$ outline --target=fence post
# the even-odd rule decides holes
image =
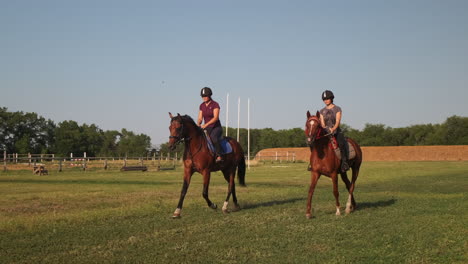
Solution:
[[[83,154],[82,165],[83,171],[86,171],[86,160],[87,156],[85,151]]]
[[[60,159],[59,162],[59,172],[62,172],[62,159]]]
[[[107,161],[107,157],[104,162],[104,169],[107,170],[108,166]]]
[[[6,158],[7,155],[5,150],[4,152],[4,156],[3,161],[4,159],[4,171],[7,171],[7,167]]]
[[[162,154],[160,151],[158,161],[157,171],[159,171],[161,167],[161,164]]]

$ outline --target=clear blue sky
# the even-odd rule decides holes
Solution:
[[[335,103],[343,108],[343,122],[354,128],[362,129],[366,123],[379,123],[394,127],[403,127],[415,124],[440,123],[451,115],[468,116],[468,1],[395,0],[341,1],[219,1],[61,1],[14,1],[0,0],[0,105],[12,111],[35,112],[57,123],[66,120],[96,125],[105,130],[127,129],[150,136],[155,145],[168,140],[169,111],[196,117],[201,99],[199,95],[201,87],[208,86],[214,90],[214,99],[221,104],[221,121],[225,126],[226,94],[230,94],[229,111],[229,126],[237,126],[237,99],[241,97],[241,127],[247,127],[247,97],[251,100],[251,127],[282,129],[303,127],[307,110],[316,111],[324,106],[320,98],[322,90],[329,89],[335,93]]]

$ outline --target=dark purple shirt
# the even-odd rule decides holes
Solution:
[[[202,114],[204,121],[205,124],[209,122],[214,116],[214,109],[218,108],[219,110],[220,108],[219,104],[215,101],[211,100],[210,104],[207,107],[204,101],[199,108],[202,113]],[[218,121],[213,124],[211,124],[207,127],[213,127],[222,126],[218,118]]]

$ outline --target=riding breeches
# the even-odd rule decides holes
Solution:
[[[343,133],[339,132],[337,133],[336,134],[336,138],[338,142],[339,147],[341,152],[344,157],[343,158],[344,160],[348,160],[349,156],[349,150],[348,143]]]
[[[206,129],[210,137],[215,148],[216,152],[217,155],[221,155],[222,151],[220,143],[222,135],[222,128],[221,126],[217,126],[215,127],[207,127]]]

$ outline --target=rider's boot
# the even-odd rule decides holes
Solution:
[[[343,172],[343,173],[350,169],[348,162],[348,158],[345,152],[346,151],[340,150],[341,154],[341,172]]]

